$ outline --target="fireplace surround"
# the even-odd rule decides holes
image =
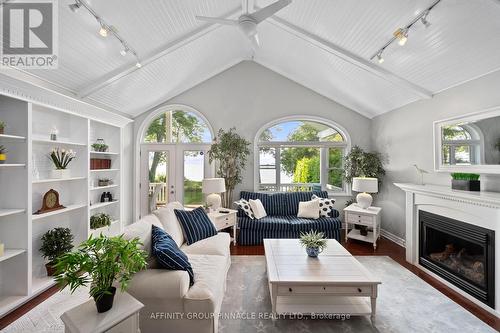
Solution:
[[[495,308],[494,290],[495,286],[495,260],[494,256],[495,238],[495,231],[435,214],[420,210],[419,215],[419,264],[428,269],[489,306]]]
[[[453,190],[448,186],[436,185],[420,185],[404,183],[395,183],[394,185],[405,191],[405,208],[401,207],[405,215],[405,239],[406,261],[418,267],[460,294],[496,316],[500,319],[500,252],[500,193],[483,191],[479,192],[473,192]],[[435,247],[421,248],[421,233],[426,231],[421,230],[420,220],[421,214],[430,213],[454,221],[451,225],[456,229],[464,224],[474,227],[488,237],[491,248],[481,246],[462,237],[453,236],[472,235],[471,231],[449,232],[451,226],[430,228],[427,237],[444,240],[440,243],[435,243]],[[459,280],[453,281],[450,277],[460,263],[456,261],[461,257],[468,260],[458,277],[472,286],[476,287],[477,293],[458,284]],[[431,254],[434,258],[433,262],[434,266],[427,265]],[[484,254],[486,258],[481,261],[475,256]],[[483,270],[485,275],[483,283],[480,276]],[[464,251],[457,257],[463,247],[469,247]],[[436,272],[436,267],[440,268],[440,272]],[[452,259],[446,256],[453,254]],[[438,263],[439,258],[444,262]],[[445,231],[444,235],[439,233]]]

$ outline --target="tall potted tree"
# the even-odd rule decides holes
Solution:
[[[240,136],[236,132],[236,128],[233,127],[227,131],[220,129],[218,132],[217,137],[208,152],[210,163],[216,161],[216,172],[217,176],[225,179],[226,191],[223,195],[222,200],[222,205],[227,208],[230,207],[232,201],[234,189],[242,181],[242,172],[245,167],[250,150],[249,149],[250,142]]]
[[[123,236],[111,237],[101,236],[94,238],[91,237],[80,245],[77,251],[67,253],[58,258],[56,265],[56,271],[55,280],[59,283],[62,288],[69,287],[72,293],[80,286],[86,286],[90,285],[90,295],[94,298],[98,313],[105,312],[112,308],[116,287],[112,286],[115,282],[119,284],[122,291],[126,290],[133,275],[146,267],[147,253],[139,248],[141,244],[138,238],[131,240],[125,240]]]

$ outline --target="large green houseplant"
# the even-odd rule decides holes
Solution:
[[[95,238],[91,237],[80,245],[76,251],[65,254],[58,258],[56,265],[56,272],[55,279],[62,288],[69,287],[72,293],[80,286],[90,286],[90,295],[94,298],[98,312],[105,312],[112,308],[116,288],[112,284],[118,283],[122,291],[126,290],[133,275],[146,267],[147,253],[139,248],[141,244],[138,238],[130,240],[125,240],[123,236],[109,237],[101,235]]]
[[[250,142],[238,135],[235,128],[232,128],[227,131],[220,129],[216,138],[209,151],[208,150],[210,164],[211,163],[216,160],[216,172],[217,176],[225,179],[226,192],[223,193],[222,204],[226,208],[231,206],[234,188],[242,181],[242,172],[245,167],[250,150],[249,149]]]
[[[54,275],[55,271],[54,264],[55,266],[57,258],[66,253],[70,252],[73,248],[73,243],[74,237],[71,232],[69,228],[58,227],[53,229],[49,230],[42,236],[41,240],[42,244],[39,250],[44,258],[48,260],[46,264],[47,275],[50,276]]]

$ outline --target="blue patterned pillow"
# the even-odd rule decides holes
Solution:
[[[190,285],[193,285],[194,281],[194,274],[191,266],[185,253],[180,250],[171,236],[162,229],[153,225],[152,228],[152,253],[154,257],[156,257],[161,267],[170,270],[184,270],[188,272],[190,279]]]
[[[183,230],[187,245],[190,245],[198,241],[217,235],[217,231],[214,225],[209,218],[205,211],[201,206],[191,211],[179,210],[173,210]]]

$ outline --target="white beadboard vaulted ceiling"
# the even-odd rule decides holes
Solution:
[[[134,117],[145,111],[244,60],[250,59],[362,114],[372,117],[434,94],[477,77],[500,69],[500,0],[442,0],[427,16],[432,25],[427,28],[417,22],[410,31],[407,44],[403,47],[394,43],[385,50],[383,65],[369,59],[389,40],[396,29],[407,24],[435,0],[297,0],[258,26],[262,46],[254,51],[249,42],[235,27],[219,26],[196,20],[195,15],[236,18],[241,14],[242,0],[92,0],[87,2],[107,23],[116,27],[119,33],[138,53],[143,67],[138,69],[132,56],[121,57],[119,43],[111,37],[104,38],[98,35],[98,23],[85,9],[74,13],[67,7],[74,1],[59,0],[59,68],[55,70],[33,70],[29,72],[35,82],[43,80],[83,100]],[[276,0],[249,0],[250,7],[261,8]]]

